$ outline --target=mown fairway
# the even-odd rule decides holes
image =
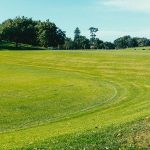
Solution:
[[[91,133],[97,129],[101,132],[108,127],[121,125],[149,117],[150,113],[150,51],[148,50],[142,51],[127,50],[123,51],[1,51],[0,54],[0,149],[14,149],[23,147],[29,149],[35,148],[36,142],[38,146],[49,139],[58,138],[61,136],[68,139],[75,134],[79,133],[81,134],[87,131]],[[50,142],[47,144],[50,150],[54,145],[58,147],[59,143]],[[147,127],[145,132],[148,133]],[[150,121],[145,121],[146,124]]]

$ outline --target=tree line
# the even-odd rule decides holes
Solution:
[[[56,25],[48,20],[44,21],[36,21],[31,18],[23,17],[17,17],[13,19],[8,19],[1,23],[0,26],[0,41],[16,42],[15,43],[17,48],[19,43],[28,44],[35,46],[39,46],[47,48],[56,49],[67,49],[65,50],[74,49],[115,49],[130,48],[135,47],[150,46],[150,40],[146,38],[140,38],[136,37],[132,38],[131,36],[127,36],[121,37],[117,39],[112,43],[113,42],[105,42],[96,37],[96,33],[98,30],[98,28],[91,27],[89,30],[90,30],[91,38],[89,39],[86,37],[82,35],[80,29],[77,27],[74,32],[74,37],[73,39],[69,38],[66,36],[66,32],[57,27]]]
[[[10,42],[14,42],[16,43],[16,47],[18,47],[18,43],[28,44],[36,46],[49,47],[58,47],[59,45],[63,45],[66,37],[65,32],[60,29],[53,23],[52,23],[48,20],[41,22],[43,21],[36,21],[32,20],[32,18],[21,17],[17,17],[14,19],[9,19],[0,24],[0,36],[1,40],[10,41]]]

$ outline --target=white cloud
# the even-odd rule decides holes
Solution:
[[[115,8],[123,10],[134,11],[143,12],[150,13],[150,0],[104,0],[103,3],[105,6],[109,6]]]

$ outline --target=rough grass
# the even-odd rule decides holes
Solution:
[[[21,147],[28,148],[32,148],[44,143],[50,147],[52,147],[57,144],[50,142],[45,142],[49,139],[58,139],[58,143],[54,148],[56,149],[64,145],[69,138],[68,145],[74,148],[79,141],[83,139],[83,145],[81,145],[81,149],[85,146],[88,141],[86,137],[91,138],[93,131],[98,128],[97,136],[104,135],[104,142],[105,137],[109,139],[114,135],[113,133],[120,127],[115,127],[122,124],[126,130],[129,126],[124,124],[146,117],[150,115],[149,109],[150,105],[150,52],[149,50],[141,51],[125,50],[127,51],[35,51],[12,51],[0,51],[0,98],[0,149],[21,149]],[[95,141],[93,149],[103,145],[103,144],[96,139],[91,141]],[[147,146],[145,142],[141,142],[141,148]],[[76,133],[82,133],[76,140]],[[110,140],[108,140],[107,145],[112,144]]]
[[[67,150],[108,150],[120,150],[118,149],[125,150],[129,149],[132,150],[136,150],[138,149],[145,150],[149,149],[150,145],[150,118],[144,118],[144,119],[129,123],[124,125],[116,126],[111,126],[105,129],[101,129],[97,127],[91,131],[88,131],[84,133],[77,133],[72,135],[68,135],[62,136],[56,138],[48,139],[40,143],[35,143],[22,148],[22,149],[27,150],[37,149],[42,150],[51,150],[49,149],[56,150],[64,149]]]

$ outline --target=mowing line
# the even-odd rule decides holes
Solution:
[[[67,116],[57,117],[51,120],[48,119],[43,122],[45,123],[38,123],[40,122],[36,123],[38,124],[32,125],[29,127],[22,127],[19,129],[13,129],[1,132],[0,131],[0,135],[2,133],[9,133],[15,131],[17,131],[29,128],[40,126],[44,125],[48,123],[52,123],[66,119],[70,119],[74,117],[78,117],[78,114],[87,112],[95,108],[99,108],[98,107],[103,105],[110,101],[112,101],[118,94],[117,88],[114,86],[112,82],[106,80],[102,80],[103,82],[107,82],[106,83],[111,85],[114,91],[114,92],[113,96],[107,99],[103,102],[98,103],[92,106],[90,106],[86,108],[82,109],[79,111],[72,113],[71,113]],[[85,74],[91,77],[94,77],[99,78],[99,76],[94,76],[96,75],[91,74],[76,70],[75,71],[71,70],[60,69],[56,68],[58,69],[51,67],[36,66],[32,65],[26,65],[24,66],[31,67],[49,69],[53,70],[72,72],[81,74]],[[19,66],[23,66],[25,65],[19,64],[14,64]],[[9,64],[7,65],[11,65],[13,64]]]

